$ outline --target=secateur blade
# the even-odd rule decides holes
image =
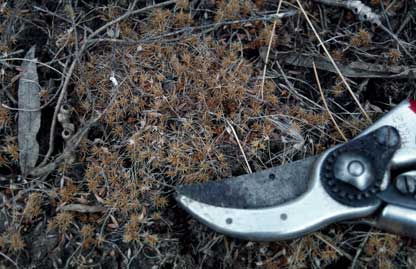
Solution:
[[[240,176],[225,183],[219,182],[214,185],[210,183],[186,187],[179,187],[176,199],[181,206],[197,219],[209,227],[217,231],[234,237],[258,241],[269,241],[295,238],[317,230],[332,223],[337,221],[369,215],[379,207],[379,203],[354,207],[342,204],[329,196],[320,179],[320,169],[330,150],[320,156],[310,159],[306,162],[292,163],[289,169],[285,166],[276,169],[282,170],[283,178],[276,174],[277,181],[284,181],[284,176],[293,176],[293,185],[272,185],[266,178],[270,173],[263,171],[246,181],[255,180],[259,192],[247,189]],[[305,192],[299,196],[288,195],[289,190],[296,189],[295,185],[300,182],[304,185],[298,191],[307,187]],[[267,189],[268,197],[261,198],[262,192]],[[273,205],[267,199],[274,199]],[[215,191],[219,187],[221,192]],[[231,201],[240,199],[244,201]],[[282,198],[274,198],[278,195]],[[224,199],[224,195],[229,197]]]
[[[310,157],[310,158],[290,163],[285,165],[272,168],[251,174],[244,175],[220,181],[211,181],[203,184],[181,185],[176,188],[178,196],[185,196],[193,200],[214,206],[231,208],[252,209],[274,206],[291,200],[301,195],[307,190],[309,175],[313,165],[318,157]]]

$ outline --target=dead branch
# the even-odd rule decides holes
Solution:
[[[372,24],[376,26],[380,26],[382,24],[379,15],[373,12],[371,8],[365,5],[365,4],[358,0],[313,0],[324,4],[338,7],[342,7],[350,10],[355,14],[356,14],[361,21],[368,21],[372,23]]]
[[[363,62],[354,61],[349,63],[337,63],[340,70],[346,77],[357,78],[384,78],[407,79],[412,79],[416,78],[416,67],[399,66],[375,64]],[[317,69],[333,73],[338,73],[326,56],[314,55],[295,53],[281,53],[273,57],[277,57],[286,64],[296,66],[309,68],[313,68],[313,62],[315,62]]]

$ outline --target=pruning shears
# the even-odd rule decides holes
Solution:
[[[176,188],[176,199],[183,208],[200,221],[214,230],[234,237],[258,241],[268,241],[290,239],[302,236],[336,222],[371,216],[375,217],[377,227],[390,232],[416,237],[416,101],[411,99],[402,102],[355,138],[348,142],[331,148],[319,155],[265,170],[220,181],[213,181],[201,184],[181,185]]]

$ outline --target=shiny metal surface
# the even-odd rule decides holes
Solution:
[[[335,147],[310,162],[300,162],[289,167],[278,171],[274,168],[251,175],[244,175],[227,182],[212,182],[204,186],[184,187],[178,188],[176,199],[187,211],[203,223],[217,231],[231,236],[258,241],[269,241],[295,238],[319,229],[329,224],[339,221],[367,216],[375,212],[380,207],[381,202],[370,206],[352,207],[344,205],[331,198],[325,190],[320,179],[321,167],[324,159]],[[386,125],[395,127],[399,132],[401,140],[401,147],[394,156],[391,162],[391,168],[408,168],[416,166],[416,113],[414,101],[405,100],[358,136],[360,137]],[[416,210],[405,207],[407,202],[397,205],[387,204],[378,219],[378,226],[386,230],[416,237]],[[366,166],[366,160],[357,159],[347,159],[338,164],[341,171],[337,178],[362,190],[369,186],[367,173],[372,173],[371,168]],[[396,189],[397,185],[390,185],[390,170],[387,169],[381,190],[385,190],[389,186],[401,197],[400,193]],[[374,137],[380,145],[386,146],[393,145],[396,141],[384,136]],[[299,196],[291,185],[295,186],[300,182],[304,185],[305,193]],[[407,192],[412,189],[412,185],[406,181],[399,187]],[[265,196],[262,190],[268,186]],[[275,186],[287,186],[280,189]],[[242,199],[230,199],[238,196]],[[306,182],[310,183],[306,189]],[[296,196],[295,200],[288,200]],[[398,199],[393,197],[393,202]]]
[[[251,209],[269,207],[287,202],[298,197],[307,191],[309,184],[309,176],[318,157],[314,156],[303,160],[295,161],[285,165],[273,167],[268,169],[227,179],[196,184],[182,185],[176,187],[177,193],[196,201],[220,207],[236,208]]]
[[[403,194],[414,194],[416,191],[416,171],[410,171],[403,173],[396,177],[395,182],[396,189],[402,193]],[[415,202],[416,204],[416,200],[415,198]]]
[[[320,178],[320,167],[324,159],[330,151],[329,150],[316,161],[314,169],[310,179],[310,185],[308,191],[296,199],[280,205],[270,207],[253,209],[228,208],[215,206],[197,201],[180,194],[176,197],[178,201],[187,211],[209,227],[219,232],[232,236],[245,239],[261,241],[267,241],[289,239],[304,235],[310,232],[315,231],[329,224],[342,220],[366,216],[372,214],[379,206],[379,204],[361,207],[351,207],[341,204],[330,197],[326,192],[322,185]]]
[[[362,191],[366,190],[374,181],[374,174],[373,169],[370,164],[366,158],[360,155],[351,153],[344,153],[338,157],[334,165],[335,178],[351,185]]]
[[[395,127],[399,131],[401,139],[402,145],[395,155],[392,160],[392,168],[399,168],[415,166],[416,164],[416,113],[413,109],[414,104],[411,103],[415,101],[405,100],[398,105],[368,128],[362,133],[359,135],[361,136],[366,134],[385,125],[389,125]]]
[[[387,231],[416,238],[416,210],[393,205],[387,205],[382,211],[379,218],[377,223],[377,227]]]
[[[366,170],[364,165],[362,162],[355,160],[349,163],[347,167],[348,171],[349,174],[355,177],[359,177],[359,176],[363,175]]]
[[[398,175],[385,191],[379,194],[379,198],[387,204],[414,210],[416,211],[416,170],[408,171]]]

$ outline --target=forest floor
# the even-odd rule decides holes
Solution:
[[[323,230],[295,240],[261,243],[233,239],[214,232],[198,222],[177,206],[173,196],[175,185],[216,180],[260,170],[317,154],[334,145],[347,141],[401,101],[416,96],[416,2],[412,0],[374,0],[362,2],[368,9],[350,9],[341,3],[360,2],[311,0],[306,1],[234,0],[96,1],[11,0],[0,2],[0,83],[0,268],[268,268],[408,268],[416,263],[416,242],[412,239],[383,232],[360,220],[332,225]]]

